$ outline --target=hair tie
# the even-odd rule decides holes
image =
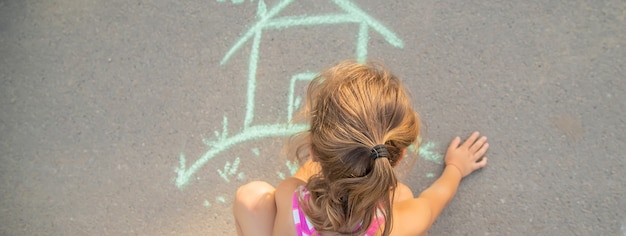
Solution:
[[[389,157],[389,153],[387,149],[386,145],[382,144],[378,144],[380,145],[377,145],[372,148],[370,156],[374,159],[381,158],[385,158]]]

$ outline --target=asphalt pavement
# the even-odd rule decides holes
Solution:
[[[235,235],[231,206],[236,188],[249,181],[263,180],[276,185],[298,167],[280,152],[287,137],[307,127],[290,121],[302,103],[303,88],[314,74],[344,59],[381,61],[406,83],[422,122],[421,146],[398,172],[416,195],[434,181],[443,169],[442,156],[451,138],[479,131],[490,139],[489,166],[464,179],[458,193],[430,230],[430,235],[626,235],[626,183],[624,148],[626,144],[626,3],[622,0],[592,1],[569,0],[491,1],[275,0],[204,0],[200,1],[90,0],[0,0],[0,235]]]

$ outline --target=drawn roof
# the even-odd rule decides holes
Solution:
[[[403,48],[403,41],[394,34],[393,32],[349,0],[333,0],[331,1],[346,13],[308,16],[307,15],[280,17],[275,17],[295,0],[283,0],[268,11],[266,6],[263,0],[259,0],[257,15],[258,20],[231,48],[225,55],[220,64],[226,63],[233,54],[246,42],[257,35],[256,37],[260,37],[260,32],[265,29],[277,29],[286,28],[294,26],[320,25],[327,24],[350,23],[359,23],[361,28],[359,34],[365,34],[360,41],[365,40],[365,42],[358,42],[362,46],[366,47],[367,39],[366,41],[368,27],[372,28],[384,37],[384,39],[394,47]]]

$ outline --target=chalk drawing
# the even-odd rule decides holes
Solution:
[[[280,171],[276,171],[276,173],[281,180],[282,180],[286,179],[286,175],[282,172]]]
[[[239,4],[244,2],[246,0],[232,0],[230,1],[234,4]],[[224,2],[227,0],[217,0],[217,2]]]
[[[295,96],[296,82],[301,81],[310,81],[317,75],[314,73],[306,72],[308,73],[302,73],[294,75],[291,79],[290,82],[288,93],[287,116],[287,120],[291,120],[293,117],[294,113],[300,106],[301,98],[300,96],[296,97]]]
[[[302,103],[302,98],[296,94],[296,83],[311,81],[317,73],[309,72],[299,73],[292,76],[289,82],[285,123],[263,124],[253,124],[255,112],[255,97],[257,90],[257,70],[260,57],[260,45],[262,41],[262,32],[268,30],[283,30],[294,27],[321,25],[354,24],[358,27],[355,56],[359,62],[363,62],[367,59],[369,36],[370,31],[378,33],[392,46],[396,48],[404,48],[404,42],[381,23],[369,15],[349,0],[331,0],[344,12],[319,15],[278,16],[293,0],[282,0],[269,9],[263,0],[259,0],[257,6],[256,21],[233,45],[221,60],[220,65],[226,64],[230,58],[248,42],[251,41],[251,46],[248,65],[245,114],[243,124],[240,130],[234,134],[230,134],[228,129],[229,125],[228,118],[223,116],[221,130],[215,130],[213,138],[202,137],[202,142],[208,147],[207,151],[190,165],[188,165],[185,153],[181,152],[178,158],[180,162],[175,169],[176,177],[174,181],[177,187],[181,189],[186,186],[197,172],[218,154],[245,142],[266,138],[289,136],[298,132],[308,129],[307,125],[290,122]],[[239,182],[247,178],[243,172],[238,172],[242,161],[240,156],[231,161],[227,161],[222,169],[217,170],[218,175],[227,183],[231,182],[234,176]],[[410,150],[427,160],[440,164],[443,156],[434,150],[435,144],[431,142],[424,142],[420,140],[421,146],[418,150],[412,146]],[[285,165],[289,172],[289,176],[295,174],[299,167],[296,162],[286,161]],[[215,203],[223,205],[227,204],[227,198],[222,195],[215,198]],[[288,175],[280,171],[275,171],[280,179],[285,179]],[[259,148],[252,148],[251,152],[257,157],[261,154]],[[212,206],[208,199],[201,204],[207,208]],[[232,4],[240,4],[246,0],[232,0]],[[431,179],[435,176],[432,172],[425,176]],[[216,0],[221,3],[227,0]]]
[[[264,0],[259,0],[257,6],[256,21],[233,45],[221,60],[220,65],[224,65],[228,60],[248,42],[251,41],[251,48],[249,56],[245,114],[242,130],[238,133],[231,136],[228,132],[228,119],[224,115],[221,132],[215,131],[215,139],[202,138],[202,140],[208,147],[207,151],[191,165],[187,166],[187,159],[183,152],[179,156],[179,166],[175,168],[176,176],[175,183],[178,188],[182,188],[189,183],[193,175],[218,154],[241,143],[262,138],[288,136],[307,129],[307,125],[301,124],[284,123],[252,125],[254,120],[257,68],[260,57],[259,52],[263,32],[267,30],[282,30],[294,27],[321,25],[352,24],[358,25],[359,29],[356,39],[356,50],[355,55],[358,61],[364,62],[367,57],[370,30],[378,33],[392,46],[398,48],[404,48],[404,42],[394,33],[377,20],[372,17],[349,0],[331,0],[344,12],[318,15],[277,16],[295,0],[282,0],[269,9]],[[287,103],[287,120],[291,119],[300,104],[302,98],[295,96],[295,85],[297,81],[304,81],[311,80],[316,74],[307,72],[292,76],[288,90],[289,96]],[[217,171],[226,182],[230,181],[230,173],[237,170],[234,160],[232,164],[228,162],[223,170]],[[242,0],[232,0],[234,4],[242,3]],[[287,163],[289,170],[293,172],[292,168]],[[218,2],[225,2],[225,0],[218,0]]]
[[[285,164],[287,168],[289,171],[290,176],[292,176],[298,171],[299,167],[300,167],[296,161],[286,161]],[[283,172],[279,171],[276,172],[276,173],[280,179],[285,179],[286,177],[286,176]]]
[[[434,150],[436,145],[432,142],[424,142],[426,143],[421,143],[421,145],[419,149],[418,150],[418,155],[424,159],[430,161],[434,162],[438,164],[442,164],[443,156],[443,155],[435,151]]]
[[[417,152],[418,156],[426,160],[431,161],[438,164],[442,164],[443,160],[443,155],[439,153],[435,150],[436,144],[432,142],[423,142],[421,135],[419,138],[418,136],[418,142],[420,143],[420,147],[416,150],[415,146],[413,146],[413,145],[409,147],[409,151],[413,152]],[[433,173],[427,173],[425,176],[428,178],[434,178],[436,175]]]
[[[260,152],[258,148],[255,148],[251,149],[252,153],[256,155],[254,156],[260,156]]]
[[[240,158],[238,156],[231,165],[231,163],[227,161],[225,165],[223,170],[217,170],[219,175],[227,182],[230,182],[229,176],[235,175],[236,174],[239,167],[240,162]]]
[[[299,168],[299,167],[298,163],[294,161],[295,162],[288,161],[287,160],[286,165],[290,172],[290,175],[294,175],[297,171]]]

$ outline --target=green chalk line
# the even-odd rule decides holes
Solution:
[[[259,156],[260,154],[260,150],[257,148],[253,148],[251,149],[252,153],[256,156]]]
[[[274,125],[262,125],[252,126],[233,136],[215,142],[208,151],[197,160],[188,168],[186,166],[186,160],[185,155],[181,153],[179,161],[180,165],[175,171],[177,174],[176,185],[179,189],[189,183],[191,177],[204,165],[218,154],[236,145],[237,144],[252,140],[269,137],[273,137],[288,136],[307,129],[307,125],[295,124],[276,124]]]
[[[296,99],[294,98],[295,94],[295,86],[297,81],[309,81],[313,79],[317,74],[308,72],[306,73],[302,73],[294,75],[291,77],[288,93],[287,116],[287,120],[290,121],[292,120],[295,111],[298,107]]]
[[[436,146],[435,143],[431,142],[426,142],[421,144],[420,148],[418,150],[418,155],[424,159],[430,161],[434,162],[438,164],[442,164],[443,156],[443,155],[433,150]]]
[[[239,167],[240,162],[240,158],[238,156],[231,165],[231,163],[227,161],[224,167],[223,171],[218,169],[218,173],[226,182],[230,182],[229,176],[236,174]]]
[[[269,10],[264,1],[260,0],[257,7],[257,21],[242,35],[228,51],[220,62],[223,66],[248,40],[252,39],[252,46],[249,57],[248,70],[248,83],[246,93],[246,104],[243,129],[241,133],[228,138],[228,120],[224,116],[222,133],[215,131],[217,141],[210,141],[202,140],[210,147],[208,151],[187,168],[186,158],[183,152],[179,158],[179,166],[174,170],[177,174],[176,181],[177,188],[181,188],[189,183],[191,177],[204,165],[218,154],[240,143],[256,139],[270,137],[287,136],[306,129],[306,125],[281,124],[265,125],[252,125],[254,118],[256,83],[261,39],[263,30],[268,29],[284,29],[288,27],[336,24],[356,23],[360,26],[357,38],[356,54],[357,60],[362,62],[366,60],[370,28],[382,35],[384,39],[394,47],[402,48],[405,44],[393,32],[348,0],[334,0],[333,2],[346,12],[342,14],[331,14],[311,16],[306,15],[275,18],[278,14],[286,8],[294,0],[282,0]],[[293,76],[290,84],[288,106],[288,121],[292,118],[299,102],[294,93],[296,80],[309,80],[316,75],[312,73],[301,73]],[[236,165],[228,162],[223,171],[219,170],[220,176],[229,182],[228,176],[236,173],[239,163],[235,159]],[[233,0],[232,3],[239,3],[244,1]],[[289,166],[291,172],[295,172]],[[219,3],[225,0],[218,0]]]

